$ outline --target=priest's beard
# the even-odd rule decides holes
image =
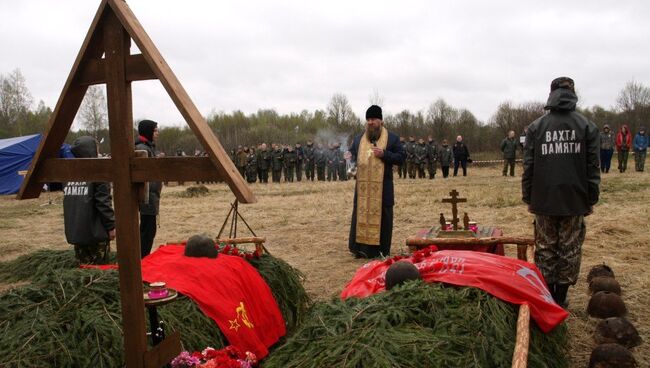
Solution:
[[[376,127],[367,127],[366,129],[367,135],[369,140],[374,144],[377,142],[380,137],[382,129],[382,128],[383,127],[380,126]]]

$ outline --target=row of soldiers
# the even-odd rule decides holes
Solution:
[[[452,147],[449,146],[447,140],[443,140],[439,147],[430,135],[426,143],[423,137],[415,141],[415,137],[410,136],[407,141],[404,137],[400,137],[400,141],[406,153],[406,159],[404,163],[398,167],[398,173],[400,178],[426,178],[427,171],[430,179],[434,179],[437,172],[437,165],[440,164],[444,178],[448,177],[449,173],[449,168],[454,159]]]
[[[342,180],[348,180],[347,173],[347,164],[340,143],[331,143],[326,149],[320,144],[315,145],[311,140],[303,147],[299,142],[295,146],[289,145],[272,143],[270,149],[265,142],[260,144],[256,147],[240,146],[231,152],[232,159],[240,173],[250,184],[259,180],[260,183],[268,183],[269,171],[273,182],[280,182],[283,178],[285,182],[302,181],[304,171],[306,180],[333,181]]]

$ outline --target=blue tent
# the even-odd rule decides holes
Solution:
[[[13,194],[18,192],[25,175],[20,175],[19,172],[28,170],[37,149],[42,138],[41,134],[32,135],[5,139],[0,139],[0,194]],[[73,157],[70,151],[69,145],[64,144],[61,148],[59,157]]]

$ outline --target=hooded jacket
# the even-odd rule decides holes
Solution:
[[[613,150],[615,145],[615,137],[608,124],[603,125],[603,130],[600,134],[600,145],[602,150]],[[610,130],[607,132],[603,131],[606,129]]]
[[[549,113],[541,117],[528,126],[523,162],[524,168],[522,179],[522,187],[523,201],[528,204],[531,212],[538,215],[559,216],[578,216],[590,213],[592,206],[598,202],[600,178],[599,158],[600,142],[598,129],[594,123],[575,111],[577,96],[571,90],[560,88],[551,92],[545,108]]]
[[[625,151],[629,151],[632,144],[632,135],[630,131],[628,126],[624,124],[621,128],[625,128],[626,134],[623,134],[622,129],[619,129],[619,130],[616,137],[616,147],[618,152]]]
[[[159,205],[162,186],[162,182],[149,182],[149,203],[140,203],[139,208],[141,214],[144,215],[154,216],[158,214],[159,210]],[[157,151],[154,143],[148,138],[142,135],[140,135],[135,143],[135,150],[143,150],[147,151],[149,157],[156,157],[158,152]]]
[[[633,141],[633,143],[634,151],[641,152],[646,152],[649,144],[649,141],[647,133],[643,130],[644,134],[641,134],[641,132],[638,132],[635,137]]]
[[[112,206],[112,197],[109,183],[69,182],[64,185],[63,193],[64,225],[67,242],[71,244],[84,245],[94,245],[109,240],[108,232],[114,228],[114,212]],[[76,158],[97,158],[97,148],[95,138],[87,136],[83,136],[75,140],[70,150]]]

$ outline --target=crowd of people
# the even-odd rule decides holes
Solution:
[[[269,183],[269,175],[272,182],[290,182],[306,180],[311,181],[344,181],[349,179],[348,170],[356,164],[347,157],[340,143],[329,143],[326,148],[321,144],[316,144],[312,141],[307,141],[306,145],[273,144],[261,143],[255,146],[240,146],[230,152],[232,160],[242,176],[250,183]],[[460,168],[464,177],[467,175],[467,164],[471,162],[468,149],[460,134],[454,144],[450,146],[445,138],[439,145],[429,136],[426,142],[422,137],[417,140],[412,136],[399,138],[399,143],[406,153],[406,158],[403,163],[397,166],[397,172],[400,178],[425,178],[434,179],[439,165],[445,179],[450,175],[450,167],[453,167],[453,175],[457,176]]]
[[[635,170],[638,172],[643,172],[647,151],[650,141],[646,131],[645,127],[640,127],[639,131],[632,139],[632,134],[627,125],[623,124],[615,135],[609,125],[605,124],[600,135],[600,160],[601,172],[608,173],[610,169],[613,155],[615,148],[618,155],[618,169],[620,173],[624,173],[627,169],[627,164],[629,152],[633,150],[635,162]]]

